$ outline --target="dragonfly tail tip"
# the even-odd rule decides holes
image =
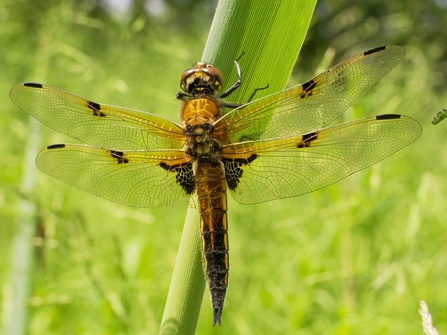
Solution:
[[[216,308],[214,308],[213,327],[214,326],[217,324],[219,327],[221,324],[221,322],[222,308],[220,307]]]

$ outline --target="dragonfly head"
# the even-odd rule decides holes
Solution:
[[[194,66],[186,70],[181,74],[180,81],[180,86],[183,91],[184,92],[194,97],[204,95],[214,95],[220,91],[222,87],[223,83],[223,77],[220,71],[216,69],[213,65],[202,62],[197,62]]]

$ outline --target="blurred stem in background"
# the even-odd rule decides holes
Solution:
[[[11,288],[8,306],[7,323],[6,335],[20,335],[28,333],[28,301],[30,294],[32,283],[32,275],[34,255],[34,239],[36,231],[37,222],[36,207],[33,196],[35,183],[36,173],[35,165],[34,161],[39,149],[40,137],[40,123],[35,119],[30,117],[28,139],[24,160],[24,167],[22,177],[22,182],[20,188],[21,199],[19,203],[19,211],[16,220],[16,229],[15,234],[11,248],[11,267],[10,284]]]
[[[9,300],[6,304],[8,312],[6,316],[6,335],[23,335],[29,333],[29,304],[33,283],[33,274],[35,259],[35,251],[38,221],[38,207],[36,203],[35,187],[38,170],[35,165],[35,158],[41,148],[41,130],[40,122],[29,116],[27,143],[23,161],[22,177],[20,188],[19,210],[16,217],[15,232],[10,251],[11,255],[10,294]],[[49,42],[44,28],[36,33],[38,45],[34,54],[33,75],[43,80],[46,78],[51,50],[47,47]]]

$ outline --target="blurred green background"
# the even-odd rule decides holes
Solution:
[[[244,207],[229,199],[231,269],[229,286],[221,328],[211,328],[212,312],[208,292],[205,292],[197,334],[422,334],[421,321],[417,311],[421,298],[427,302],[440,334],[447,333],[447,150],[447,121],[434,127],[429,122],[439,109],[447,107],[447,4],[446,0],[361,2],[353,0],[319,1],[290,84],[302,82],[340,61],[374,46],[396,44],[405,47],[408,53],[400,64],[343,116],[343,121],[381,113],[400,113],[418,119],[425,131],[418,141],[382,162],[325,189],[301,197]],[[144,110],[177,120],[179,105],[175,98],[180,73],[201,57],[216,4],[207,0],[165,0],[133,1],[128,7],[116,8],[105,1],[3,0],[0,6],[0,122],[2,158],[0,162],[0,331],[4,331],[10,320],[12,285],[17,283],[11,276],[20,224],[32,213],[32,263],[30,296],[25,302],[29,309],[28,334],[154,334],[158,332],[187,206],[182,200],[174,208],[146,209],[127,208],[72,188],[40,172],[27,157],[36,155],[35,149],[54,143],[75,141],[44,127],[30,140],[37,126],[9,100],[8,93],[15,84],[25,81],[43,82],[100,102]]]

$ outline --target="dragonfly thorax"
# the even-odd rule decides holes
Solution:
[[[192,125],[187,125],[184,130],[185,135],[188,139],[185,144],[186,148],[186,152],[190,157],[192,161],[199,159],[202,161],[210,162],[214,162],[218,160],[220,156],[221,150],[221,144],[215,138],[213,134],[214,130],[213,126],[209,123],[202,123],[204,124]]]

